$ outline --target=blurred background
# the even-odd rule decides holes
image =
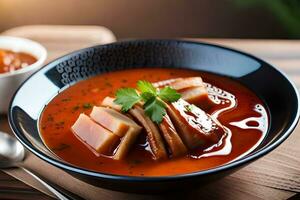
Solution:
[[[99,25],[104,26],[112,30],[118,38],[166,38],[183,37],[238,38],[284,38],[293,39],[300,38],[300,0],[84,0],[0,0],[0,32],[13,27],[18,26],[34,24],[89,25]]]

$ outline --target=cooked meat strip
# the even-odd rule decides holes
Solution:
[[[182,95],[182,99],[187,101],[188,102],[196,105],[203,109],[207,110],[208,109],[214,104],[212,100],[209,98],[207,90],[205,85],[201,77],[190,77],[186,78],[183,78],[171,79],[154,83],[153,86],[158,87],[169,86],[176,90]]]
[[[141,128],[138,128],[130,127],[126,134],[121,138],[121,141],[115,152],[114,151],[113,159],[118,160],[123,159],[127,154],[132,146],[136,140],[141,131]]]
[[[205,87],[192,87],[194,88],[190,88],[180,91],[181,95],[182,95],[181,98],[188,102],[188,103],[193,104],[201,108],[202,109],[207,110],[213,106],[213,101],[209,98],[207,90]]]
[[[165,149],[163,140],[161,136],[158,128],[156,124],[154,124],[149,117],[145,115],[144,110],[139,106],[134,106],[133,108],[129,110],[129,112],[145,129],[147,134],[147,138],[153,154],[154,159],[157,160],[163,159],[167,158],[167,154],[166,149]]]
[[[158,128],[156,124],[153,123],[149,117],[145,115],[144,110],[139,106],[134,106],[133,108],[128,111],[130,115],[134,117],[145,129],[147,134],[148,141],[154,158],[156,160],[167,158],[167,154],[166,150],[164,146],[163,140],[161,136]],[[114,98],[108,97],[107,97],[102,101],[102,105],[105,106],[113,108],[119,111],[121,110],[121,107],[120,107],[114,103]]]
[[[120,141],[120,138],[116,135],[114,134],[110,131],[104,128],[92,120],[86,115],[81,113],[77,120],[71,128],[75,135],[99,153],[107,155],[107,153],[111,153],[112,149],[111,148],[117,145],[115,144]]]
[[[114,103],[115,98],[109,97],[105,97],[102,102],[101,105],[103,106],[112,108],[118,111],[121,111],[121,106],[117,104]]]
[[[169,86],[178,91],[182,90],[183,89],[195,87],[203,87],[205,86],[201,77],[189,77],[187,78],[179,78],[166,80],[154,83],[153,82],[154,87],[160,87]]]
[[[170,150],[173,157],[179,156],[184,154],[187,152],[187,148],[186,147],[183,143],[174,126],[168,115],[169,114],[166,114],[163,119],[161,123],[160,122],[159,127],[166,142]]]
[[[117,111],[110,108],[100,107],[94,107],[90,115],[92,119],[104,127],[120,137],[121,137],[121,141],[118,147],[115,149],[113,159],[119,160],[124,158],[128,152],[131,147],[134,143],[142,128],[131,119]]]
[[[192,149],[200,147],[204,148],[217,143],[220,139],[225,133],[225,130],[221,124],[217,120],[213,118],[198,107],[190,104],[182,99],[177,100],[179,101],[167,105],[167,112],[169,115],[184,143],[189,149]]]

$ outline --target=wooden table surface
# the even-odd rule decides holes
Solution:
[[[217,182],[212,185],[206,186],[198,192],[206,199],[286,199],[290,198],[295,199],[300,199],[300,150],[299,146],[300,140],[300,127],[299,125],[289,139],[284,142],[281,146],[266,156],[251,164],[237,172]],[[288,75],[296,84],[300,89],[300,41],[294,40],[250,40],[228,39],[191,39],[194,40],[200,40],[223,45],[248,52],[262,58],[276,66]],[[0,171],[0,199],[51,199],[51,198]],[[92,45],[95,40],[89,41],[85,43],[81,40],[78,44],[76,40],[72,41],[71,45],[61,45],[61,40],[50,39],[38,37],[37,40],[46,46],[49,54],[48,61],[63,54],[82,47]],[[6,115],[0,115],[0,130],[10,131],[7,122]],[[179,198],[194,199],[194,195],[184,195],[176,196]],[[133,199],[145,199],[136,197]],[[35,39],[33,35],[30,39]]]

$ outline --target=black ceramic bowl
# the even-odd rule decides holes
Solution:
[[[210,44],[172,40],[134,40],[96,46],[80,50],[60,58],[50,63],[33,75],[19,88],[10,104],[9,115],[9,122],[16,136],[23,145],[43,160],[66,171],[77,178],[100,187],[127,192],[157,192],[174,189],[200,185],[223,177],[233,172],[272,151],[291,134],[297,123],[299,116],[298,94],[295,87],[286,76],[266,62],[247,54],[234,50]],[[43,143],[39,133],[38,124],[39,117],[45,105],[63,89],[79,81],[105,72],[133,68],[144,67],[161,67],[184,68],[209,72],[229,77],[244,84],[263,99],[270,112],[270,127],[267,135],[263,143],[247,156],[228,164],[211,169],[187,174],[159,177],[135,177],[101,173],[80,168],[64,162],[51,153]]]

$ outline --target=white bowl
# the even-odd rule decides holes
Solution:
[[[26,67],[12,72],[4,73],[0,73],[0,113],[6,113],[7,111],[10,100],[16,90],[24,80],[43,65],[47,57],[47,52],[45,48],[40,44],[31,40],[23,38],[14,37],[6,36],[0,36],[0,49],[4,49],[9,50],[16,52],[22,52],[27,53],[35,57],[37,60],[36,62]]]

